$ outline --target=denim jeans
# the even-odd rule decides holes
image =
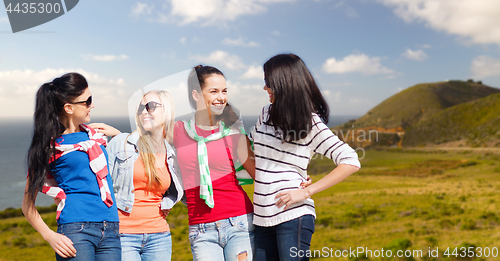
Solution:
[[[253,260],[252,256],[253,252],[253,240],[255,227],[253,224],[253,213],[243,215],[229,218],[210,223],[205,223],[189,226],[189,238],[194,261],[234,261]]]
[[[66,236],[71,239],[76,250],[77,250],[76,257],[70,258],[63,258],[56,254],[56,260],[87,261],[121,261],[121,248],[119,234],[119,222],[105,222],[80,222],[61,224],[58,227],[57,232]]]
[[[256,226],[255,235],[255,252],[254,254],[255,260],[262,261],[271,261],[278,260],[282,261],[303,260],[309,260],[309,258],[305,256],[306,251],[310,249],[310,243],[315,227],[315,220],[313,215],[305,215],[298,218],[270,227],[266,227]]]
[[[149,233],[141,234],[120,234],[120,237],[122,249],[122,261],[154,261],[158,260],[167,261],[171,261],[172,249],[172,243],[171,234],[168,230],[167,232],[155,233],[147,234]]]

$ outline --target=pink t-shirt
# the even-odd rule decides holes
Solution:
[[[211,141],[206,143],[210,172],[212,183],[214,202],[214,208],[208,207],[203,199],[200,198],[200,188],[199,184],[200,176],[197,152],[197,142],[188,136],[184,128],[183,122],[175,122],[174,133],[174,145],[177,151],[177,158],[180,168],[187,201],[189,221],[189,225],[214,222],[219,220],[250,213],[253,213],[253,205],[246,193],[238,183],[230,158],[237,159],[236,150],[240,135],[232,135],[215,141]],[[218,129],[212,130],[204,130],[196,126],[196,133],[203,138],[219,131]]]

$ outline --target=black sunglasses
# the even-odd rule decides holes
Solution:
[[[161,104],[154,101],[152,101],[145,104],[141,104],[140,103],[138,109],[137,114],[141,114],[143,111],[145,107],[146,109],[149,113],[154,112],[157,106],[161,106]]]
[[[86,101],[82,101],[71,103],[69,104],[83,104],[83,103],[85,104],[87,108],[91,106],[92,102],[92,96],[90,96]]]

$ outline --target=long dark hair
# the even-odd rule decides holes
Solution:
[[[209,77],[213,75],[219,75],[225,78],[224,74],[218,69],[214,67],[210,66],[196,65],[192,70],[188,78],[188,95],[190,104],[193,109],[197,108],[196,102],[192,96],[193,89],[202,95],[202,90],[205,86],[205,80]],[[227,127],[232,126],[238,119],[238,115],[234,108],[228,103],[226,105],[222,114],[216,116],[216,121],[222,120]]]
[[[293,54],[279,54],[268,60],[263,66],[266,84],[272,91],[274,95],[274,100],[270,108],[268,123],[274,126],[276,130],[280,129],[283,133],[282,139],[289,142],[305,138],[311,130],[312,126],[312,113],[317,113],[324,123],[328,123],[329,113],[329,107],[310,72],[301,58]]]
[[[59,121],[59,117],[63,115],[65,104],[71,102],[83,93],[88,86],[86,79],[81,75],[77,73],[68,73],[48,83],[43,84],[36,93],[36,102],[34,116],[34,125],[32,141],[27,155],[28,175],[28,190],[25,192],[28,193],[29,199],[33,200],[38,192],[42,190],[47,173],[50,172],[49,161],[51,157],[55,157],[55,139],[59,137],[65,130],[65,126]]]

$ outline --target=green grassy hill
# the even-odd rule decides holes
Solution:
[[[440,151],[395,149],[381,149],[375,150],[359,151],[362,166],[361,170],[333,187],[313,195],[317,216],[315,230],[311,244],[315,256],[310,260],[369,261],[456,261],[460,260],[489,261],[499,260],[500,224],[500,200],[497,193],[500,188],[500,155],[490,152],[479,152],[480,149]],[[0,213],[0,261],[34,261],[55,260],[53,250],[20,214],[20,210],[12,210]],[[188,261],[192,259],[188,237],[187,208],[181,204],[177,204],[167,218],[172,234],[173,248],[172,261]],[[395,255],[397,250],[413,252],[414,257],[386,258],[360,255],[356,257],[333,257],[329,254],[359,247],[373,251],[383,249],[392,251]],[[310,163],[308,170],[314,182],[318,181],[335,167],[331,159],[318,157]],[[472,247],[475,258],[461,258],[453,253],[456,247]],[[41,215],[52,229],[56,229],[55,212]],[[243,186],[251,198],[254,186]],[[429,249],[436,250],[437,257],[428,257]],[[450,255],[446,255],[448,247]]]
[[[492,94],[500,92],[499,89],[476,83],[460,81],[449,81],[443,82],[417,84],[394,95],[384,101],[372,109],[365,115],[353,122],[350,122],[348,127],[360,128],[372,126],[382,127],[387,129],[401,127],[407,129],[415,124],[428,119],[440,112],[448,108],[459,104],[476,100]]]
[[[468,146],[500,146],[500,93],[494,94],[484,98],[454,106],[437,113],[428,119],[419,122],[407,130],[403,141],[403,145],[408,146],[415,146],[424,145],[429,143],[438,144],[460,140],[465,140]]]

